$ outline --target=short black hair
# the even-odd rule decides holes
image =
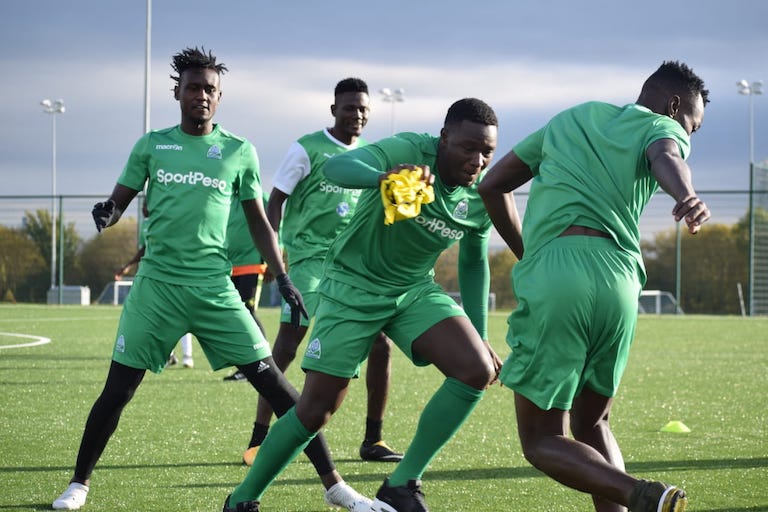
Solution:
[[[341,94],[350,92],[355,93],[362,93],[369,94],[368,87],[365,81],[361,79],[357,78],[347,78],[338,82],[335,88],[334,92],[334,96],[337,96]]]
[[[709,101],[708,96],[709,92],[705,87],[703,80],[693,72],[691,68],[685,64],[678,61],[664,61],[661,65],[644,83],[643,88],[650,87],[656,87],[669,93],[676,93],[687,92],[693,97],[700,94],[705,106]]]
[[[464,98],[453,103],[448,110],[445,118],[444,125],[459,123],[462,121],[468,121],[486,125],[487,126],[498,126],[498,121],[495,113],[491,107],[486,103],[476,98]]]
[[[205,47],[199,48],[186,48],[173,56],[172,63],[172,68],[178,75],[169,75],[178,85],[183,72],[189,69],[212,69],[221,75],[228,71],[227,67],[221,63],[217,64],[215,56],[209,51],[206,53]]]

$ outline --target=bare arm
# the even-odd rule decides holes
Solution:
[[[268,220],[261,201],[254,199],[243,201],[241,204],[249,226],[249,230],[257,248],[274,275],[277,276],[285,273],[285,269],[275,232]]]
[[[650,145],[646,152],[647,157],[653,174],[662,189],[675,199],[676,203],[672,212],[676,221],[684,219],[691,234],[697,234],[702,224],[710,218],[710,211],[704,202],[697,196],[692,184],[690,168],[680,155],[677,143],[671,139],[660,139]]]
[[[524,249],[522,239],[522,227],[521,222],[514,198],[513,191],[532,179],[533,175],[531,169],[511,150],[487,172],[478,186],[478,190],[482,198],[490,218],[499,234],[519,260],[523,258]]]
[[[282,218],[282,213],[283,205],[289,196],[288,194],[278,189],[273,187],[268,202],[266,210],[266,214],[269,222],[276,233],[279,229]]]

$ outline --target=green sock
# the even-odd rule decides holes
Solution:
[[[403,458],[389,478],[389,486],[401,486],[406,484],[408,480],[420,479],[432,459],[453,436],[469,416],[483,395],[485,391],[476,389],[452,378],[447,378],[427,404],[422,413],[413,439]]]
[[[295,412],[295,407],[292,407],[273,425],[261,446],[254,462],[243,481],[232,492],[230,500],[230,507],[234,507],[238,503],[254,500],[260,500],[262,495],[275,478],[300,454],[316,434],[307,430],[298,419]]]

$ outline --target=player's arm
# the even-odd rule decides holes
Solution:
[[[106,201],[95,204],[92,210],[92,215],[98,231],[115,224],[120,218],[122,214],[139,191],[117,183],[114,188],[112,193]]]
[[[343,187],[357,189],[378,187],[386,169],[381,169],[381,162],[374,158],[366,146],[337,155],[327,161],[324,166],[323,171],[325,175],[331,182]]]
[[[283,206],[289,195],[276,187],[272,188],[266,208],[266,214],[269,222],[272,228],[275,232],[278,232],[282,218]]]
[[[490,288],[490,270],[488,262],[488,237],[470,233],[460,241],[458,261],[458,279],[463,308],[475,328],[478,332],[491,356],[497,376],[503,363],[488,341],[487,323],[488,317],[488,299]]]
[[[675,199],[676,203],[672,213],[677,222],[684,218],[690,234],[697,234],[702,224],[710,218],[710,212],[707,206],[697,195],[692,184],[690,168],[682,157],[677,143],[673,139],[665,138],[651,143],[646,151],[646,155],[651,171],[662,189]]]
[[[519,260],[522,259],[524,250],[522,238],[522,226],[514,198],[513,191],[533,179],[533,174],[529,166],[519,158],[514,151],[510,151],[487,172],[478,186],[478,191],[482,198],[489,215],[498,233]]]
[[[250,233],[259,252],[275,277],[281,294],[291,308],[291,322],[295,327],[299,327],[300,315],[308,319],[308,314],[304,305],[301,295],[289,279],[283,263],[276,233],[272,228],[265,213],[262,201],[253,199],[241,201],[242,207],[248,223]]]
[[[257,249],[269,267],[277,275],[284,273],[285,269],[280,251],[276,234],[269,222],[261,202],[255,199],[241,201],[241,204],[247,220],[250,232]]]
[[[145,248],[143,245],[127,263],[120,268],[116,272],[115,279],[121,279],[122,275],[126,273],[131,266],[138,263],[143,256],[145,252]]]

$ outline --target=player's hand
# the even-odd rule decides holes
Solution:
[[[115,202],[110,199],[104,202],[100,202],[95,204],[92,210],[92,215],[97,228],[99,232],[106,227],[112,224],[116,209]]]
[[[501,386],[501,384],[498,378],[503,364],[500,358],[493,349],[488,341],[484,341],[486,348],[491,356],[494,367],[495,373],[494,377],[489,384],[489,386],[494,384],[498,381]]]
[[[308,314],[304,305],[303,300],[299,291],[291,281],[289,277],[285,272],[275,277],[278,286],[279,292],[291,309],[291,324],[295,327],[299,327],[301,315],[308,320]]]
[[[435,178],[427,165],[399,164],[398,166],[382,174],[379,178],[379,183],[388,178],[392,174],[399,174],[402,169],[412,170],[421,169],[421,175],[419,179],[429,185],[433,184]]]
[[[702,224],[710,219],[710,211],[704,202],[697,196],[693,195],[684,198],[677,202],[672,212],[676,221],[684,219],[688,227],[689,233],[696,234],[699,230]]]

